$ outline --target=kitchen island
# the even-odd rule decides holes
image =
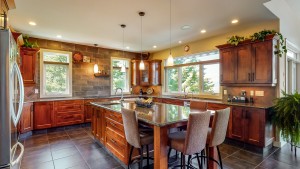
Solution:
[[[145,108],[137,107],[133,101],[126,101],[121,103],[118,101],[111,101],[109,102],[92,102],[93,108],[92,128],[92,132],[96,140],[102,144],[114,155],[125,164],[128,164],[129,146],[126,141],[121,113],[121,108],[131,109],[136,111],[139,122],[146,124],[154,129],[154,169],[164,169],[168,167],[168,159],[167,155],[168,149],[168,129],[183,126],[187,124],[187,120],[190,113],[198,113],[202,110],[194,110],[189,107],[162,103],[156,103],[150,108]],[[210,150],[212,156],[214,156],[215,149]],[[214,168],[215,164],[212,163],[210,168]]]

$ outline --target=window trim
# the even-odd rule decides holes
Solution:
[[[203,72],[201,72],[202,70],[203,65],[216,64],[220,64],[220,59],[214,59],[216,60],[212,60],[196,62],[184,64],[180,64],[172,66],[164,66],[163,77],[163,87],[162,94],[165,95],[175,96],[176,95],[182,95],[185,93],[179,91],[181,91],[181,85],[178,86],[178,91],[179,92],[168,92],[167,89],[167,78],[166,73],[167,69],[174,68],[178,68],[178,73],[180,73],[179,69],[182,67],[188,66],[199,65],[199,84],[200,82],[203,86],[203,81],[202,76]],[[220,93],[213,95],[212,94],[199,92],[200,93],[194,93],[193,96],[194,97],[208,98],[215,99],[222,99],[222,87],[220,84]],[[181,81],[181,76],[179,76],[177,81]],[[199,85],[200,91],[202,90],[201,87],[200,83]],[[190,95],[191,95],[191,93],[187,94]],[[163,61],[166,62],[166,61],[167,60]]]
[[[110,80],[111,90],[110,88],[111,92],[111,95],[119,95],[121,94],[119,90],[116,94],[115,91],[114,89],[113,91],[113,79],[112,81],[113,76],[112,74],[114,66],[113,68],[113,62],[114,58],[116,60],[123,60],[128,61],[128,65],[129,64],[127,69],[126,69],[128,73],[127,79],[128,81],[128,92],[123,92],[123,94],[131,94],[131,67],[130,62],[131,64],[131,59],[127,58],[115,57],[111,57],[110,66],[111,73]]]
[[[50,98],[67,97],[72,97],[72,52],[56,50],[46,49],[40,49],[40,87],[40,98]],[[46,63],[47,64],[64,65],[68,65],[68,78],[69,90],[69,94],[53,95],[46,95],[45,88],[45,81],[46,83],[45,76],[45,68],[44,64]],[[60,53],[69,55],[69,63],[54,62],[44,61],[44,52]]]

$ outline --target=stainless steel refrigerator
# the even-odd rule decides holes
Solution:
[[[19,121],[22,111],[24,99],[24,89],[22,77],[17,63],[17,59],[19,59],[18,49],[15,41],[9,29],[0,30],[0,168],[14,169],[20,167],[20,162],[24,152],[24,147],[18,140],[17,125]]]

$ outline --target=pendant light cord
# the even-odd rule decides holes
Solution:
[[[142,18],[143,16],[141,14],[141,60],[143,60],[142,55],[142,24],[143,26],[142,22]]]
[[[170,45],[169,43],[170,47],[170,56],[172,52],[171,51],[171,39],[172,41],[171,37],[172,39],[171,34],[172,30],[171,29],[171,9],[172,11],[171,4],[171,0],[170,1]]]

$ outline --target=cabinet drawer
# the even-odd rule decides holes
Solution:
[[[123,125],[119,123],[108,118],[106,118],[106,127],[111,129],[112,130],[113,130],[119,134],[123,136],[125,136],[124,127]]]
[[[116,136],[117,134],[113,132],[113,131],[108,128],[106,128],[106,135],[105,140],[106,138],[105,144],[106,142],[106,148],[107,148],[116,156],[122,161],[126,160],[125,159],[125,151],[127,143],[128,142],[124,141],[125,139],[120,136]]]
[[[207,108],[209,110],[217,110],[224,109],[228,107],[230,107],[230,106],[222,104],[208,103]]]
[[[69,100],[67,101],[60,101],[54,102],[54,105],[57,112],[80,112],[84,110],[84,105],[83,107],[84,101],[82,100]]]
[[[163,98],[162,101],[162,103],[170,104],[183,106],[184,105],[184,101],[183,100],[175,99],[169,99]]]
[[[105,113],[105,117],[117,122],[123,124],[122,117],[121,113],[114,112],[106,110]]]
[[[56,118],[55,122],[56,120],[56,126],[61,126],[74,124],[83,123],[84,121],[84,116],[83,114],[79,114],[75,113],[77,114],[67,113],[61,113],[54,118]]]

